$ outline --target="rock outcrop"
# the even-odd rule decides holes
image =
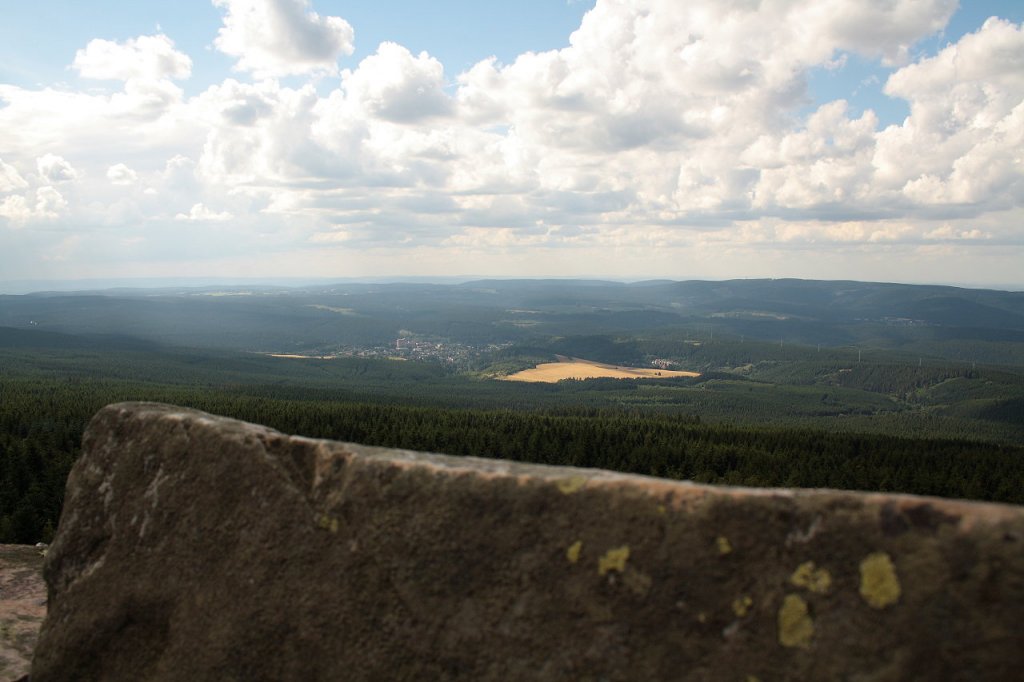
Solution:
[[[23,678],[28,672],[39,630],[46,613],[46,592],[40,571],[43,561],[42,548],[20,545],[0,544],[0,680],[7,681]]]
[[[157,404],[118,404],[98,412],[85,435],[84,452],[69,478],[63,517],[44,565],[50,604],[33,663],[32,680],[316,680],[1020,680],[1024,652],[1024,508],[906,496],[819,491],[721,488],[599,471],[524,465],[504,461],[444,456],[290,437],[259,426]]]

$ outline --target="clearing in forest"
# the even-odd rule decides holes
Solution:
[[[576,358],[566,358],[560,357],[558,362],[540,364],[533,368],[525,370],[500,378],[504,380],[515,381],[552,383],[568,379],[613,378],[625,379],[693,377],[699,376],[698,372],[668,370],[655,368],[639,368],[618,366],[589,361]]]

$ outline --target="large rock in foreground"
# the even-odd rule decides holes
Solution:
[[[398,451],[285,436],[269,429],[184,409],[152,404],[119,404],[102,409],[89,426],[82,455],[69,478],[64,512],[45,564],[50,603],[33,664],[32,679],[405,680],[1019,680],[1024,658],[1024,509],[905,496],[833,492],[718,488],[612,473]]]

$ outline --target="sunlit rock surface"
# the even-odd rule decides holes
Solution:
[[[1024,508],[894,495],[710,487],[614,473],[417,453],[290,437],[266,428],[171,406],[137,403],[108,406],[93,419],[69,482],[63,518],[44,565],[50,604],[33,663],[32,679],[431,680],[1017,680],[1024,660]]]

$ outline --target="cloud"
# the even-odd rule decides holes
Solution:
[[[314,88],[308,85],[298,89],[282,87],[275,81],[265,81],[255,85],[229,80],[218,86],[213,86],[190,103],[191,114],[205,123],[205,136],[197,162],[196,173],[205,182],[243,192],[253,186],[275,185],[331,176],[353,160],[334,157],[311,139],[311,128],[315,121],[314,110],[319,100]]]
[[[309,0],[213,0],[214,5],[227,11],[214,43],[215,47],[227,55],[237,57],[237,70],[251,72],[258,77],[275,77],[289,75],[336,73],[338,56],[353,54],[354,30],[344,19],[336,16],[322,16],[311,10]]]
[[[877,136],[874,160],[876,185],[898,192],[907,200],[924,205],[970,205],[992,209],[1020,205],[1024,190],[1024,172],[1021,161],[1021,150],[1024,146],[1024,27],[993,17],[978,30],[932,56],[892,73],[885,86],[886,94],[908,100],[912,113],[902,125],[889,127]]]
[[[158,34],[151,36],[140,36],[121,43],[102,39],[95,39],[89,42],[85,48],[77,51],[72,66],[82,77],[103,80],[126,80],[137,78],[150,80],[173,79],[186,79],[191,75],[192,61],[187,55],[175,49],[173,41],[166,36]]]
[[[119,163],[108,168],[106,174],[107,179],[114,185],[131,185],[135,183],[138,177],[136,172],[123,163]]]
[[[15,225],[19,225],[23,224],[33,217],[33,212],[25,197],[20,195],[13,195],[5,198],[0,203],[0,217],[5,218]]]
[[[17,169],[0,159],[0,192],[8,192],[24,188],[29,185],[20,174]]]
[[[818,26],[827,32],[839,49],[849,49],[869,57],[881,57],[884,65],[904,64],[909,58],[910,48],[923,36],[937,33],[942,30],[958,7],[958,0],[924,0],[915,3],[908,0],[852,2],[844,0],[826,0],[822,2],[801,3],[802,8],[798,13],[803,17],[817,19]]]
[[[201,203],[197,203],[190,209],[189,213],[178,213],[175,217],[176,220],[183,221],[202,221],[219,222],[229,220],[233,218],[232,214],[228,212],[214,212]]]
[[[333,244],[346,242],[351,239],[351,233],[345,230],[336,230],[328,232],[318,232],[310,237],[310,242],[318,244]]]
[[[35,212],[36,216],[45,219],[53,219],[57,217],[67,209],[68,203],[58,190],[50,186],[43,186],[36,190],[36,201]]]
[[[767,134],[748,147],[742,158],[756,168],[760,168],[758,180],[754,186],[751,204],[754,208],[796,209],[827,205],[840,205],[864,200],[871,191],[871,157],[877,118],[869,110],[853,121],[847,117],[847,102],[840,100],[822,106],[809,117],[804,129],[775,137]]]
[[[248,233],[300,249],[394,248],[398,256],[414,249],[462,249],[462,253],[528,254],[526,249],[629,251],[641,269],[643,249],[658,251],[667,270],[676,255],[703,249],[748,254],[729,262],[751,267],[753,249],[774,249],[782,263],[786,253],[957,246],[969,249],[1024,242],[1019,225],[1024,209],[1024,41],[1021,26],[997,18],[930,56],[914,57],[915,44],[942,29],[956,5],[949,0],[829,0],[758,3],[735,0],[598,0],[563,49],[521,54],[509,64],[488,58],[461,74],[448,75],[436,57],[387,41],[354,67],[338,72],[338,57],[352,51],[352,30],[341,18],[315,15],[307,1],[216,1],[226,11],[216,47],[237,58],[241,73],[187,96],[174,82],[178,62],[145,61],[173,43],[90,43],[75,59],[80,73],[116,73],[125,81],[118,92],[0,86],[0,189],[7,221],[64,220],[134,231],[145,224],[146,240],[212,232],[203,223],[220,220],[218,249],[249,248]],[[878,116],[841,100],[811,102],[808,75],[821,67],[841,69],[851,54],[892,64],[884,93],[908,102],[910,114],[904,121],[881,129]],[[134,49],[146,64],[130,74],[102,55]],[[336,81],[314,81],[324,73],[339,73]],[[626,265],[593,259],[594,268]]]
[[[62,157],[58,155],[48,153],[43,156],[38,158],[36,162],[39,175],[49,182],[56,183],[73,182],[78,176],[78,172],[73,168],[71,164]]]
[[[357,103],[367,114],[397,123],[409,123],[421,121],[449,113],[452,108],[451,101],[444,91],[443,65],[424,51],[415,57],[403,46],[390,42],[380,44],[375,54],[363,60],[355,71],[345,71],[342,77],[346,98]]]
[[[0,204],[0,217],[6,218],[10,223],[17,227],[36,222],[46,222],[54,220],[67,210],[68,203],[57,189],[47,185],[39,188],[35,191],[35,199],[34,204],[27,196],[19,195],[12,195],[5,198]]]
[[[924,235],[925,239],[939,241],[979,240],[989,238],[988,234],[977,228],[967,228],[957,229],[950,225],[946,224],[938,228],[928,231]]]
[[[131,151],[146,156],[163,153],[190,143],[185,138],[201,136],[197,123],[182,110],[183,92],[171,82],[133,79],[125,82],[123,90],[109,94],[50,88],[35,90],[0,84],[0,147],[9,161],[34,159],[60,150],[61,155],[78,159],[94,159],[106,164],[98,171],[101,177],[107,166],[121,159],[107,160],[111,154],[123,158]]]

